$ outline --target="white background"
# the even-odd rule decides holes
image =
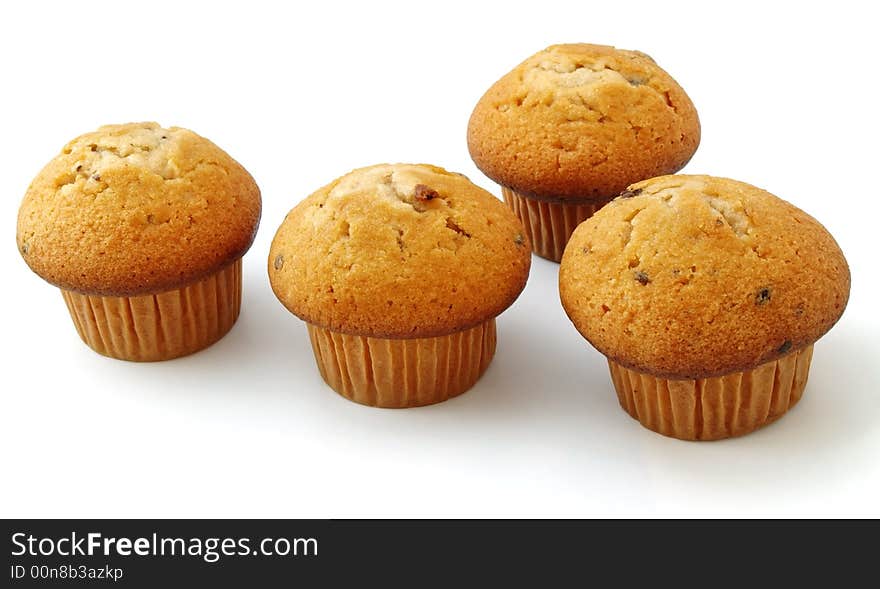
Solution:
[[[880,365],[877,310],[878,92],[876,22],[858,2],[806,3],[541,2],[484,4],[352,3],[195,3],[179,2],[7,2],[0,17],[2,204],[2,405],[0,419],[0,516],[340,517],[355,516],[880,516]],[[464,133],[471,108],[487,87],[520,61],[550,43],[569,41],[604,43],[648,52],[681,83],[698,107],[703,127],[702,145],[685,171],[730,176],[766,188],[816,216],[837,238],[852,265],[852,300],[841,322],[817,345],[808,388],[800,405],[773,426],[743,438],[715,443],[688,443],[661,437],[640,427],[618,407],[603,358],[575,333],[558,303],[556,265],[535,257],[529,284],[516,304],[500,318],[498,356],[471,392],[441,405],[409,410],[376,410],[347,402],[324,385],[317,373],[304,325],[284,310],[271,293],[265,269],[269,243],[284,214],[307,194],[354,167],[383,162],[431,162],[463,173],[498,195],[498,190],[469,160]],[[217,345],[190,357],[154,365],[103,359],[79,341],[58,291],[30,272],[15,250],[14,231],[18,203],[32,177],[69,139],[105,123],[139,120],[186,126],[216,142],[252,171],[264,194],[262,229],[245,260],[243,313],[234,329]]]

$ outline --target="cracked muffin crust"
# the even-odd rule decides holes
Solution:
[[[135,361],[161,361],[193,353],[219,340],[232,328],[239,314],[241,297],[241,258],[252,243],[261,213],[260,192],[250,175],[219,147],[190,131],[174,127],[166,129],[152,122],[105,126],[74,139],[41,170],[28,189],[19,210],[17,233],[18,250],[34,272],[59,287],[80,338],[96,352],[114,358]]]
[[[91,295],[126,296],[163,292],[197,282],[234,263],[250,246],[257,230],[261,209],[260,190],[246,170],[216,145],[186,129],[174,127],[165,129],[153,122],[105,126],[72,140],[35,178],[25,194],[18,216],[17,237],[19,251],[35,273],[63,289]]]
[[[468,125],[468,145],[473,160],[485,174],[503,186],[536,199],[577,202],[610,200],[630,183],[680,170],[694,154],[700,139],[700,123],[694,105],[676,81],[644,53],[599,45],[568,44],[552,46],[530,57],[493,85],[477,103]]]
[[[309,323],[340,333],[386,338],[426,338],[458,332],[486,322],[510,306],[524,288],[530,265],[530,249],[519,221],[503,203],[462,176],[434,166],[397,164],[372,166],[355,170],[313,193],[288,213],[272,243],[267,267],[272,287],[279,300],[293,313]]]
[[[651,179],[635,184],[576,229],[568,245],[560,266],[559,285],[563,306],[579,332],[605,356],[627,368],[655,376],[672,379],[702,379],[755,368],[812,345],[838,321],[849,299],[850,275],[846,260],[834,239],[820,223],[796,207],[763,190],[741,182],[706,176],[673,175]]]

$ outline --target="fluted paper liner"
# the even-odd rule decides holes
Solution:
[[[487,368],[494,354],[496,343],[495,318],[473,328],[439,337],[404,339],[389,339],[343,334],[307,323],[313,349],[320,373],[327,384],[345,398],[366,405],[389,408],[404,408],[438,403],[460,394],[471,388]]]
[[[79,336],[96,352],[114,358],[135,361],[156,361],[169,359],[193,353],[214,343],[229,331],[239,315],[241,298],[241,258],[224,269],[200,281],[182,288],[153,295],[126,297],[111,297],[87,295],[61,289]]]
[[[591,216],[608,201],[592,202],[553,202],[536,199],[520,194],[502,185],[502,194],[504,199],[520,219],[524,227],[525,232],[531,242],[533,251],[544,258],[559,262],[572,233],[579,224]]]
[[[704,379],[690,380],[666,380],[628,369],[612,361],[608,361],[612,379],[622,407],[645,427],[661,434],[685,440],[714,440],[747,434],[779,418],[800,400],[807,382],[813,347],[810,345],[774,361],[763,364],[752,370]]]

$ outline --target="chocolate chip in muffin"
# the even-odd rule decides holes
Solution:
[[[416,200],[423,201],[429,201],[435,198],[439,197],[439,193],[435,190],[423,184],[417,184],[414,189],[414,196]]]
[[[451,217],[447,217],[446,222],[446,227],[459,234],[466,238],[470,238],[471,234],[465,230],[455,221]]]
[[[642,193],[642,188],[637,188],[639,189],[631,190],[627,189],[620,193],[619,198],[623,199],[632,197],[637,196]]]
[[[645,84],[647,82],[644,78],[637,76],[627,76],[627,82],[631,85],[637,87]]]
[[[761,306],[769,302],[771,298],[771,289],[768,287],[763,287],[756,293],[755,298],[755,305]]]
[[[790,350],[792,346],[792,342],[789,340],[787,340],[783,342],[783,343],[778,349],[779,354],[784,354]]]
[[[648,275],[643,271],[636,271],[634,274],[635,280],[639,282],[643,286],[650,283],[650,279]]]

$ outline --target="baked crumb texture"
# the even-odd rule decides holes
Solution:
[[[606,46],[583,44],[553,45],[524,61],[492,86],[478,102],[468,124],[468,146],[474,162],[488,177],[520,194],[539,199],[570,202],[607,201],[635,181],[678,171],[689,161],[700,141],[700,124],[694,105],[681,87],[646,54]]]
[[[811,345],[836,323],[848,302],[851,275],[842,251],[827,230],[805,212],[763,190],[741,182],[705,176],[672,175],[637,183],[578,227],[565,250],[560,269],[559,284],[563,306],[580,333],[613,362],[642,373],[665,379],[704,379],[753,369]]]
[[[355,170],[314,193],[291,210],[278,230],[270,248],[268,270],[273,291],[291,312],[313,325],[339,333],[382,338],[422,338],[445,335],[481,325],[511,305],[525,285],[530,265],[530,246],[519,221],[503,203],[462,176],[433,166],[399,164],[374,166]]]
[[[219,271],[241,257],[253,242],[261,214],[260,191],[246,170],[213,143],[188,130],[174,127],[166,129],[154,123],[109,125],[74,139],[38,174],[26,192],[18,215],[17,244],[26,262],[40,276],[63,289],[89,295],[124,296],[154,294],[184,287]]]

